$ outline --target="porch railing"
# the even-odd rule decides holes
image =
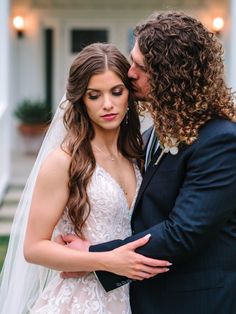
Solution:
[[[9,126],[9,114],[7,109],[7,105],[3,103],[0,103],[0,202],[2,201],[4,194],[9,182],[10,172],[10,145]]]

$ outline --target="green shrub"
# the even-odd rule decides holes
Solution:
[[[45,103],[41,101],[33,101],[25,99],[18,106],[14,112],[14,114],[18,120],[19,120],[23,123],[30,124],[40,124],[49,123],[51,119],[51,113],[48,105]]]
[[[9,238],[9,236],[0,236],[0,271],[1,271],[5,257],[7,249]]]

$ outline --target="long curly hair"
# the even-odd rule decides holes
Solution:
[[[82,231],[84,224],[90,213],[90,206],[88,196],[86,191],[88,184],[95,169],[96,163],[91,145],[91,141],[94,137],[94,130],[86,110],[86,107],[83,101],[83,97],[86,91],[90,78],[94,75],[103,73],[107,70],[110,70],[120,77],[127,89],[131,91],[131,85],[128,76],[128,72],[130,65],[127,60],[115,46],[111,44],[94,43],[84,48],[78,55],[72,64],[69,73],[66,96],[68,101],[66,110],[63,118],[65,126],[68,132],[61,147],[71,156],[71,161],[69,169],[69,195],[67,207],[69,216],[75,227],[76,234],[83,238]],[[140,126],[137,105],[130,91],[129,93],[128,104],[128,125],[122,120],[118,142],[118,148],[121,153],[129,159],[136,159],[141,167],[142,157],[142,138],[140,132]]]
[[[197,139],[200,128],[209,120],[218,117],[235,121],[235,114],[234,95],[231,90],[226,85],[224,79],[223,52],[222,46],[214,34],[205,28],[202,23],[194,18],[179,12],[169,12],[161,14],[155,13],[144,23],[136,27],[135,34],[140,50],[144,57],[144,60],[147,71],[150,75],[150,84],[151,88],[149,98],[150,100],[149,109],[153,118],[156,131],[160,139],[161,143],[171,145],[173,137],[179,143],[190,144]]]

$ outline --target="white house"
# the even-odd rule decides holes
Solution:
[[[197,17],[211,29],[214,17],[222,17],[224,24],[219,35],[225,49],[225,60],[227,79],[230,85],[236,90],[236,81],[234,76],[236,71],[236,5],[235,0],[228,1],[216,0],[144,0],[28,0],[1,0],[0,7],[0,121],[0,199],[9,179],[10,173],[10,153],[22,148],[16,128],[16,122],[13,118],[12,112],[18,103],[26,98],[35,100],[40,99],[49,102],[54,110],[60,100],[65,90],[65,85],[69,66],[79,48],[79,43],[88,40],[95,41],[99,40],[113,42],[122,52],[128,56],[132,43],[132,30],[135,24],[146,18],[152,11],[175,10],[181,10]],[[15,29],[12,23],[15,16],[23,17],[23,26],[20,32]]]

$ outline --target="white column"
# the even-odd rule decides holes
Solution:
[[[233,90],[236,91],[236,1],[234,0],[230,0],[230,5],[229,9],[230,15],[231,27],[230,44],[229,42],[230,48],[230,52],[229,71],[229,86],[232,87]]]
[[[4,191],[9,181],[10,171],[10,116],[9,91],[9,40],[9,14],[10,0],[1,0],[0,7],[0,71],[0,201],[1,201]]]

